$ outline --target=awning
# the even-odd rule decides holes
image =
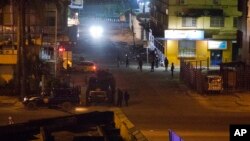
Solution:
[[[222,9],[186,9],[181,12],[177,14],[179,15],[177,16],[186,17],[194,17],[209,16],[217,16],[221,17],[224,16],[223,11]]]

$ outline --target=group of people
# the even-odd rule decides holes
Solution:
[[[127,90],[123,91],[119,88],[117,90],[117,105],[118,107],[122,107],[123,100],[126,107],[127,105],[128,107],[128,102],[130,97],[128,91]]]
[[[152,58],[151,65],[151,72],[154,72],[154,67],[156,67],[157,69],[159,62],[159,58],[157,54],[157,53],[154,52],[152,56],[153,60]],[[143,61],[139,54],[138,53],[136,57],[138,64],[138,68],[142,73]],[[165,70],[168,71],[169,62],[167,58],[168,57],[165,57],[164,62]],[[174,68],[174,63],[171,63],[170,72],[171,70],[171,75],[173,78],[174,74],[174,72],[175,66]],[[128,54],[125,55],[126,59],[125,61],[126,67],[127,69],[129,66],[129,59]],[[118,67],[121,65],[119,65],[120,63],[120,59],[119,55],[117,59],[118,61]]]

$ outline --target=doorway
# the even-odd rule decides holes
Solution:
[[[210,50],[211,54],[210,55],[211,60],[209,61],[211,61],[211,65],[213,66],[217,65],[216,66],[220,64],[221,62],[222,64],[222,50]]]

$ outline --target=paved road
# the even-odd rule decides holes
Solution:
[[[103,38],[102,42],[94,42],[88,36],[83,36],[79,42],[79,47],[74,51],[74,55],[87,57],[85,58],[88,59],[97,61],[100,65],[100,67],[108,68],[116,76],[118,88],[128,89],[131,98],[129,102],[129,106],[121,108],[128,117],[146,136],[151,141],[168,141],[168,129],[172,129],[186,141],[229,141],[229,124],[250,124],[250,106],[248,102],[250,99],[249,94],[206,95],[197,94],[188,89],[185,85],[180,82],[178,76],[178,70],[175,74],[174,78],[172,79],[169,72],[166,72],[161,68],[156,69],[155,72],[150,72],[149,66],[145,64],[141,73],[137,68],[136,62],[131,62],[130,68],[125,68],[124,64],[119,68],[117,68],[115,59],[117,51],[121,54],[123,54],[128,46],[126,43],[131,44],[132,38],[126,34],[120,34],[116,32],[111,32]],[[40,109],[37,111],[26,111],[22,106],[17,103],[12,103],[12,105],[6,105],[3,97],[1,97],[0,106],[0,124],[6,123],[9,115],[13,116],[15,121],[20,122],[29,119],[34,119],[48,117],[68,115],[67,113],[50,109]],[[85,112],[97,110],[113,110],[114,107],[98,105],[87,108],[85,107],[81,107],[82,112]],[[75,74],[71,77],[79,84],[83,84],[84,80],[81,74]],[[114,33],[116,33],[114,39],[113,37]]]
[[[90,40],[86,38],[81,38],[80,45],[88,44],[89,47],[81,54],[87,58],[95,59],[103,66],[107,68],[116,75],[118,87],[123,89],[127,89],[131,95],[131,99],[129,103],[129,107],[122,107],[122,109],[132,122],[151,140],[160,141],[164,141],[168,140],[168,129],[172,129],[186,141],[229,141],[229,125],[235,123],[250,123],[249,105],[240,105],[241,99],[236,95],[199,95],[186,88],[185,85],[180,82],[178,76],[178,72],[175,73],[175,77],[172,79],[169,72],[164,72],[163,68],[159,68],[154,72],[150,72],[149,66],[144,66],[143,72],[139,72],[135,61],[128,69],[123,65],[119,68],[116,67],[116,60],[115,60],[118,50],[121,55],[125,55],[126,49],[124,51],[124,46],[130,46],[123,43],[127,41],[131,44],[131,36],[120,34],[117,32],[108,32],[111,34],[106,34],[105,38],[101,44],[97,44],[97,42],[90,42]]]

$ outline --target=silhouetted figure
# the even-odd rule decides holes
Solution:
[[[121,56],[117,55],[117,66],[119,69],[120,65],[120,57]]]
[[[118,97],[117,98],[117,106],[121,107],[122,105],[123,95],[122,91],[118,88],[117,93]]]
[[[155,60],[155,67],[158,68],[159,66],[159,59],[158,55],[156,55]]]
[[[125,60],[126,64],[126,68],[129,67],[129,58],[127,54],[126,55],[126,62]]]
[[[154,65],[155,63],[154,58],[151,63],[151,72],[154,72]]]
[[[142,73],[142,69],[143,63],[142,59],[139,59],[139,68]]]
[[[137,54],[136,57],[136,59],[138,63],[138,65],[137,69],[140,69],[140,64],[139,63],[140,59],[141,59],[139,54]]]
[[[171,75],[173,79],[174,68],[175,70],[174,63],[172,63],[171,66]]]
[[[168,68],[169,62],[167,58],[166,56],[164,60],[165,70],[168,71]]]
[[[130,97],[127,91],[128,90],[125,90],[124,95],[125,106],[128,106],[128,102]]]

